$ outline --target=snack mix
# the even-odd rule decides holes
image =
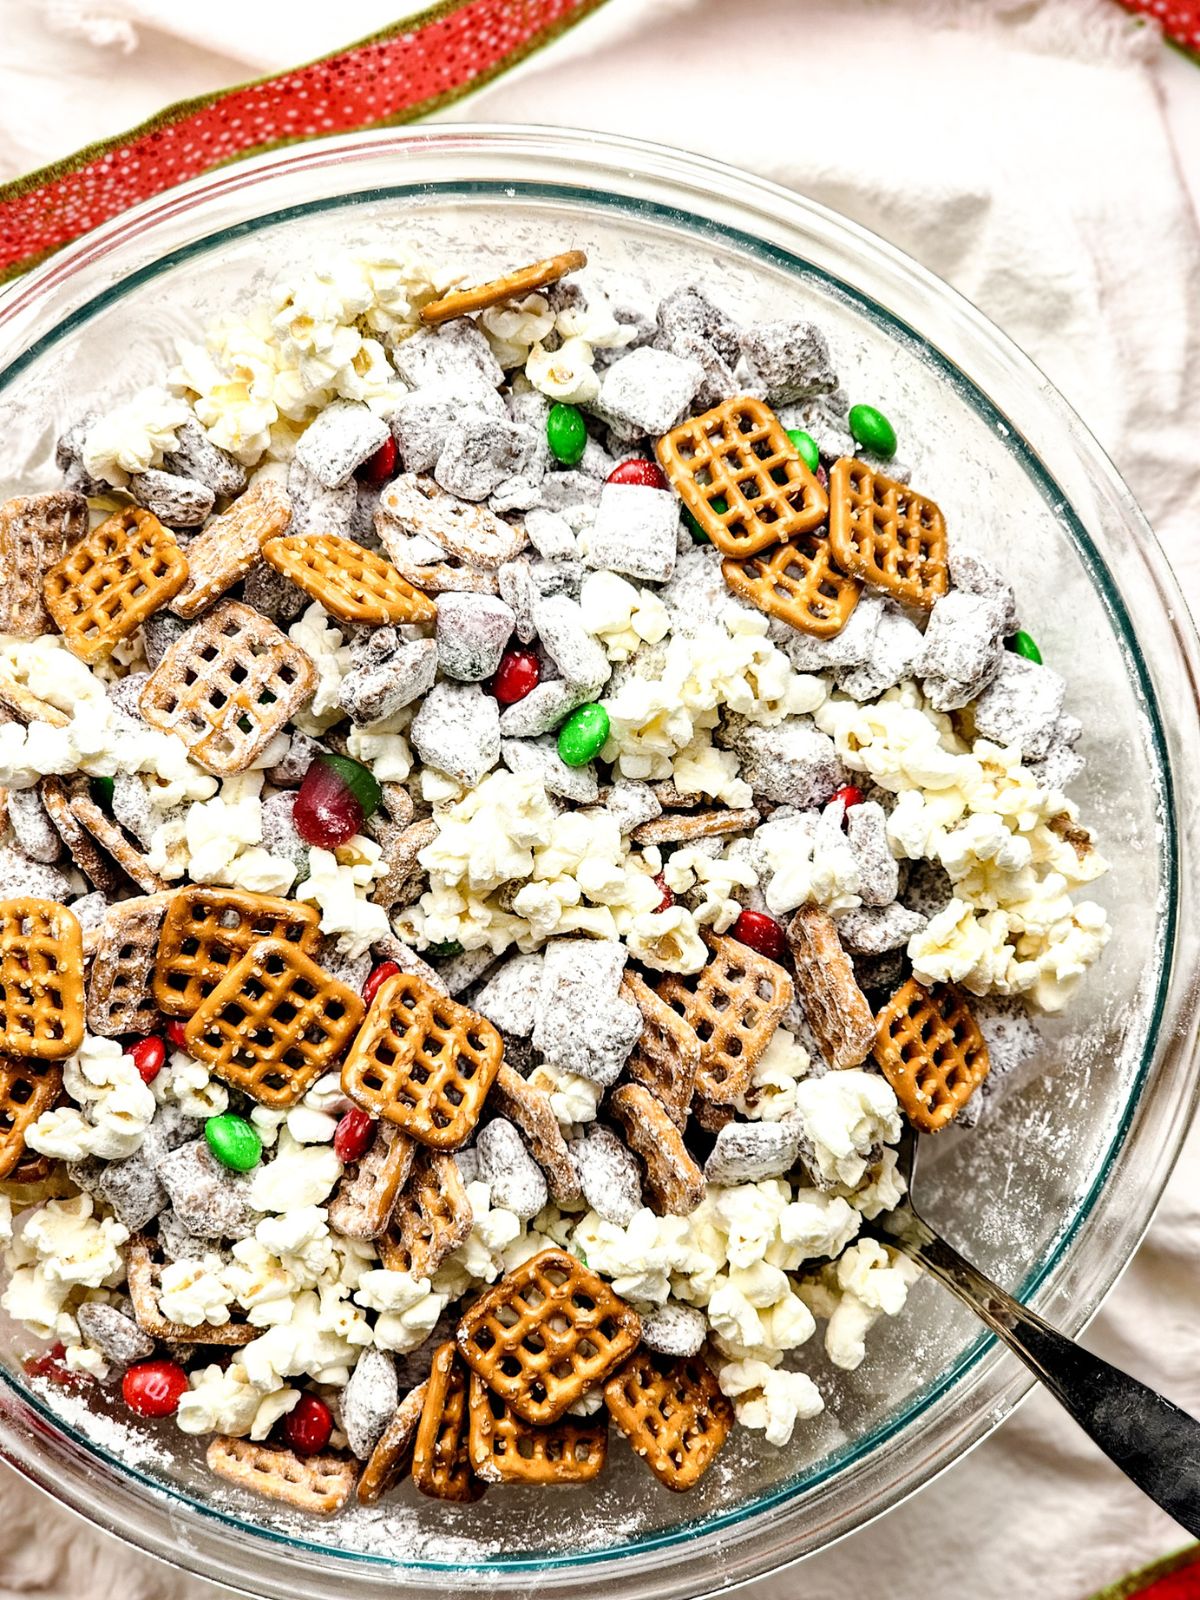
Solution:
[[[825,1406],[832,1369],[857,1367],[875,1321],[900,1311],[916,1269],[861,1230],[901,1199],[900,1132],[972,1125],[1036,1067],[1038,1014],[1062,1009],[1110,935],[1104,910],[1076,894],[1106,869],[1065,789],[1083,767],[1063,682],[1023,630],[1010,582],[942,516],[936,480],[910,486],[887,415],[849,399],[819,328],[787,319],[747,326],[691,283],[655,301],[639,283],[598,276],[574,249],[483,283],[383,249],[295,275],[260,306],[183,345],[162,383],[72,421],[57,443],[57,487],[0,505],[0,827],[0,1237],[6,1244],[2,1308],[29,1332],[32,1379],[199,1437],[217,1479],[317,1515],[376,1501],[410,1476],[420,1493],[462,1503],[514,1484],[586,1484],[626,1442],[667,1490],[690,1490],[740,1423],[778,1449]]]

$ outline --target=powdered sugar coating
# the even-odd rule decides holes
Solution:
[[[620,1139],[607,1127],[595,1126],[587,1129],[582,1139],[575,1141],[571,1147],[584,1197],[590,1207],[601,1217],[620,1226],[627,1226],[643,1205],[640,1170],[635,1158]]]

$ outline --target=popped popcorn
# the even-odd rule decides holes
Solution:
[[[83,439],[81,455],[84,467],[90,475],[118,487],[128,485],[131,476],[161,465],[164,453],[175,449],[179,430],[189,419],[189,406],[160,387],[150,387],[142,390],[92,423]]]
[[[759,1358],[725,1364],[718,1372],[718,1381],[722,1391],[735,1400],[735,1413],[742,1426],[763,1432],[767,1442],[778,1447],[786,1445],[791,1439],[796,1423],[819,1415],[824,1408],[824,1401],[812,1379],[805,1373],[772,1368]]]
[[[116,1041],[87,1034],[78,1052],[63,1065],[63,1089],[76,1106],[60,1106],[44,1112],[27,1132],[26,1144],[46,1155],[76,1162],[90,1155],[107,1160],[125,1159],[139,1149],[155,1112],[155,1097],[142,1080],[134,1064]]]

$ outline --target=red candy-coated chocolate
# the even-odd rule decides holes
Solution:
[[[764,913],[744,908],[739,914],[730,931],[735,939],[772,961],[782,961],[787,946],[784,931],[775,919]]]
[[[863,802],[863,796],[861,790],[853,784],[847,784],[836,790],[832,797],[832,801],[842,801],[847,811]]]
[[[606,483],[643,486],[663,490],[668,489],[668,482],[660,467],[653,461],[643,458],[629,458],[618,465],[607,477]]]
[[[328,1443],[332,1432],[333,1420],[329,1407],[317,1396],[304,1394],[290,1412],[285,1416],[283,1424],[284,1434],[289,1446],[298,1453],[308,1455],[319,1453]]]
[[[656,913],[667,910],[675,904],[675,896],[666,883],[663,874],[658,874],[653,878],[654,883],[658,886],[662,894],[662,900],[656,908]]]
[[[185,1024],[181,1021],[176,1019],[167,1023],[166,1032],[168,1041],[173,1048],[184,1050],[188,1049],[185,1033]]]
[[[369,459],[361,466],[359,474],[362,479],[371,483],[385,483],[395,474],[397,463],[397,447],[394,438],[389,437]]]
[[[365,1153],[372,1140],[375,1128],[374,1120],[364,1111],[358,1108],[352,1108],[343,1114],[336,1129],[333,1142],[336,1155],[345,1164],[359,1160]]]
[[[175,1413],[181,1396],[188,1390],[188,1377],[183,1367],[169,1360],[151,1360],[129,1367],[122,1380],[122,1395],[126,1404],[132,1411],[149,1418],[162,1418]]]
[[[164,1041],[155,1035],[138,1040],[128,1051],[144,1083],[149,1084],[156,1078],[165,1061],[166,1050]]]
[[[510,649],[504,653],[492,682],[492,692],[501,705],[511,705],[525,698],[540,682],[540,660],[533,651]]]
[[[293,807],[293,821],[297,831],[308,844],[331,851],[359,832],[365,819],[364,808],[336,769],[316,758],[309,766],[304,776]]]
[[[388,960],[380,963],[372,969],[364,983],[362,990],[362,996],[365,1003],[370,1006],[383,983],[400,972],[400,968],[396,962]]]

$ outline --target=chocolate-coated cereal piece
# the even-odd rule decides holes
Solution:
[[[576,1141],[571,1147],[583,1195],[588,1204],[601,1218],[625,1228],[644,1204],[639,1166],[633,1154],[612,1131],[600,1124],[586,1128],[582,1139]]]
[[[441,770],[464,785],[473,786],[500,760],[501,720],[497,702],[476,684],[436,683],[426,695],[411,725],[410,739],[422,761]]]
[[[214,501],[213,491],[203,483],[185,476],[151,468],[130,477],[128,491],[135,502],[159,518],[166,526],[174,528],[192,528],[201,526],[212,510]]]
[[[141,1329],[135,1320],[114,1306],[99,1302],[86,1302],[77,1309],[76,1318],[83,1338],[116,1366],[125,1367],[152,1355],[155,1348],[155,1341]]]
[[[369,1459],[400,1402],[395,1359],[389,1352],[369,1346],[362,1351],[349,1380],[340,1395],[340,1415],[349,1448],[361,1461]]]
[[[379,450],[389,436],[388,426],[364,403],[350,400],[334,400],[320,411],[304,432],[297,444],[294,459],[326,489],[333,490],[345,483],[355,470]]]
[[[486,1124],[477,1135],[476,1144],[482,1180],[489,1184],[494,1204],[511,1211],[523,1221],[529,1221],[542,1210],[548,1199],[548,1186],[542,1170],[529,1154],[516,1127],[504,1117],[496,1117]]]

